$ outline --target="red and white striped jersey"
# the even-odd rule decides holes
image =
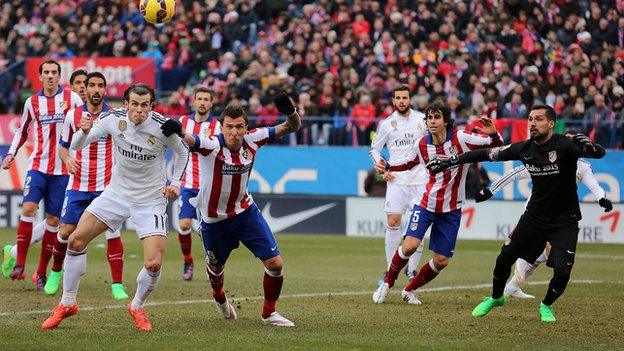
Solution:
[[[397,164],[389,167],[389,171],[402,171],[410,169],[419,164],[426,164],[436,156],[446,156],[459,155],[465,152],[477,149],[502,145],[502,138],[499,133],[492,137],[474,134],[463,131],[455,131],[447,134],[447,140],[441,145],[433,145],[430,133],[417,141],[409,155],[397,161]],[[428,180],[424,192],[415,199],[414,203],[432,212],[441,213],[449,212],[462,207],[465,201],[465,183],[469,165],[463,164],[446,169],[438,174],[428,171]]]
[[[100,114],[109,110],[109,106],[104,104],[101,112],[96,114],[91,113],[87,110],[85,105],[73,109],[68,112],[63,126],[63,130],[60,145],[70,150],[70,155],[75,158],[77,166],[76,172],[70,175],[67,189],[85,192],[92,192],[103,191],[106,186],[110,183],[112,173],[113,159],[112,139],[110,135],[104,136],[93,142],[86,148],[78,150],[70,149],[71,142],[74,134],[80,130],[80,122],[83,112],[88,113],[94,121],[99,118]]]
[[[179,120],[181,122],[183,130],[187,133],[204,137],[209,137],[221,133],[221,125],[215,117],[210,116],[206,121],[201,122],[197,122],[193,119],[194,115],[181,116]],[[200,185],[200,175],[199,154],[194,152],[190,154],[188,165],[182,180],[181,187],[192,189],[199,189]]]
[[[31,123],[34,125],[33,133],[34,149],[29,158],[29,169],[52,175],[67,175],[66,167],[59,157],[57,144],[60,139],[63,123],[67,112],[74,107],[81,106],[83,102],[77,93],[59,87],[56,94],[51,97],[45,97],[43,89],[26,100],[20,126],[16,131],[11,145],[8,154],[15,155],[21,146],[26,142]]]
[[[248,190],[248,184],[255,156],[259,148],[275,138],[275,127],[261,128],[248,131],[244,137],[242,147],[238,150],[231,150],[226,146],[223,133],[209,138],[195,135],[195,144],[191,151],[197,151],[201,154],[200,159],[201,175],[200,190],[198,196],[190,200],[191,204],[199,209],[204,221],[210,223],[233,217],[239,214],[253,204],[253,199]]]

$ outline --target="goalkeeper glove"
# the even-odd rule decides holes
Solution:
[[[292,102],[288,96],[285,92],[282,92],[274,96],[273,101],[276,107],[279,112],[286,115],[286,116],[290,116],[296,112],[295,108]]]
[[[603,208],[606,210],[603,212],[610,212],[613,208],[612,202],[606,198],[601,198],[599,201],[599,205]]]
[[[577,134],[572,137],[573,141],[579,145],[582,149],[584,153],[586,153],[591,152],[595,154],[596,150],[592,141],[586,135],[582,134]]]
[[[436,157],[429,161],[426,166],[430,171],[434,173],[438,173],[450,167],[459,163],[459,158],[455,155],[448,157]]]

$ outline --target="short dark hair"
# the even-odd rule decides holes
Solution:
[[[408,86],[404,85],[400,85],[396,87],[392,90],[392,98],[396,97],[395,96],[395,93],[399,91],[407,91],[408,93],[408,97],[411,98],[411,91]]]
[[[424,112],[425,116],[425,120],[428,116],[430,112],[439,112],[442,114],[445,124],[448,128],[452,128],[453,124],[453,121],[451,117],[450,111],[449,107],[440,97],[426,107]]]
[[[142,83],[136,83],[127,88],[124,92],[124,101],[130,102],[129,101],[129,97],[131,93],[134,93],[138,95],[144,95],[149,94],[151,99],[150,103],[154,103],[156,99],[155,98],[155,94],[154,90],[147,85]]]
[[[71,74],[69,82],[71,83],[69,84],[73,84],[75,80],[78,76],[83,75],[88,77],[88,73],[86,70],[82,69],[78,69]]]
[[[210,96],[212,101],[213,100],[214,100],[215,95],[214,91],[208,88],[203,86],[198,86],[200,87],[195,88],[193,95],[195,98],[198,93],[208,93]]]
[[[555,110],[551,106],[544,104],[537,104],[539,105],[535,105],[530,109],[529,113],[534,110],[546,110],[546,118],[549,120],[555,121],[556,123],[556,114]]]
[[[219,120],[220,123],[223,124],[224,119],[226,116],[234,119],[242,116],[244,119],[246,124],[248,124],[248,117],[242,106],[238,105],[228,104],[221,114]]]
[[[39,74],[42,74],[43,70],[43,66],[46,64],[54,64],[57,66],[60,76],[61,71],[61,67],[59,63],[56,60],[50,59],[47,60],[41,63],[38,69]]]
[[[108,85],[105,77],[102,73],[98,71],[95,71],[88,74],[87,75],[86,84],[88,85],[90,79],[95,78],[99,78],[103,80],[104,82],[104,86]]]

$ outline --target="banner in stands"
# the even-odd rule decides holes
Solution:
[[[504,240],[515,226],[520,216],[524,211],[524,201],[499,201],[491,200],[480,204],[469,203],[462,208],[462,220],[458,239]],[[581,209],[583,217],[579,224],[579,242],[588,243],[624,243],[624,204],[614,204],[614,209],[607,214],[597,203],[581,203]],[[384,198],[365,198],[349,197],[346,204],[347,214],[347,236],[383,237],[385,232],[385,216],[383,209]]]
[[[155,88],[155,70],[153,60],[148,58],[126,57],[97,57],[95,58],[62,58],[57,60],[61,66],[61,76],[60,85],[67,87],[69,84],[69,80],[71,75],[75,70],[84,69],[89,72],[96,71],[103,73],[107,80],[107,92],[108,96],[121,97],[125,89],[133,83],[144,83]],[[33,89],[37,90],[42,88],[38,70],[40,64],[44,61],[43,58],[34,58],[27,58],[26,67],[26,78],[32,82]]]
[[[363,186],[367,173],[372,167],[367,148],[347,147],[318,147],[304,146],[296,147],[274,146],[265,146],[259,153],[252,172],[249,184],[250,191],[263,194],[297,194],[347,196],[366,196]],[[600,185],[605,189],[608,198],[615,202],[621,202],[624,198],[624,151],[609,150],[605,158],[598,160],[588,160]],[[25,145],[17,155],[15,165],[9,173],[10,177],[6,177],[7,171],[0,170],[0,189],[11,190],[20,190],[26,172],[29,146]],[[522,180],[512,183],[495,195],[494,199],[523,200],[530,194],[530,180]],[[494,181],[521,163],[517,162],[484,162],[483,165],[488,172],[490,180]],[[584,201],[595,201],[593,196],[585,185],[579,184],[578,189],[580,199]],[[167,151],[167,171],[171,174],[173,167],[171,153]]]

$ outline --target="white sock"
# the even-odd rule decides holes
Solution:
[[[409,260],[408,263],[408,273],[414,272],[414,271],[418,272],[419,268],[419,262],[421,258],[423,251],[423,249],[424,245],[422,241],[421,242],[419,246],[415,252],[411,255]]]
[[[41,241],[42,239],[47,225],[45,220],[43,220],[35,226],[33,228],[30,244],[29,245],[31,246]],[[17,245],[13,245],[10,252],[12,258],[17,258]]]
[[[508,290],[513,291],[518,289],[519,288],[519,284],[515,275],[514,275],[505,286],[505,290]]]
[[[539,264],[545,263],[548,259],[549,256],[546,250],[544,250],[541,255],[537,258],[534,264],[536,266],[541,265]]]
[[[134,309],[138,309],[142,308],[147,298],[150,294],[155,288],[159,280],[160,276],[161,270],[154,272],[148,271],[144,266],[139,273],[137,277],[137,289],[134,297],[131,303],[131,307]]]
[[[392,258],[398,247],[400,247],[401,241],[401,232],[400,227],[388,227],[387,225],[385,236],[385,251],[388,267],[392,261]]]
[[[75,303],[81,277],[86,271],[86,266],[87,260],[86,249],[80,252],[76,252],[68,249],[65,257],[63,269],[64,269],[63,280],[63,294],[61,299],[61,303],[66,306],[70,306]]]

